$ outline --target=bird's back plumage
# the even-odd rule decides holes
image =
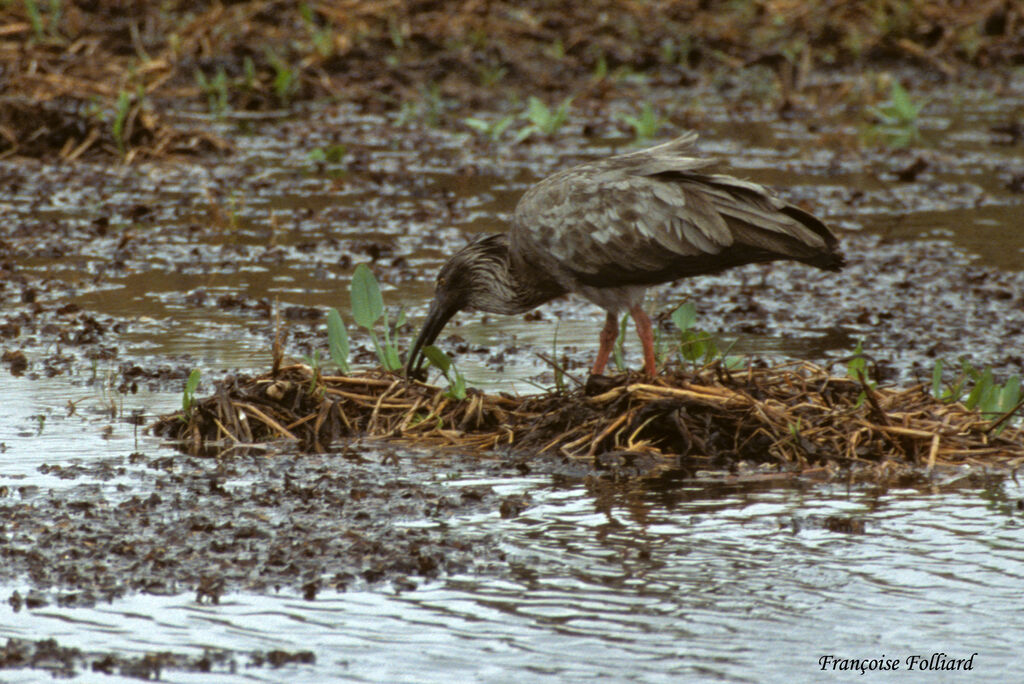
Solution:
[[[843,265],[836,239],[822,222],[758,184],[706,171],[715,162],[687,155],[697,135],[691,133],[656,147],[583,164],[545,178],[527,191],[516,207],[510,238],[511,251],[523,269],[540,269],[568,289],[644,286],[722,270],[745,263],[792,259],[834,271]]]

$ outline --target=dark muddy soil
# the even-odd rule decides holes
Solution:
[[[256,651],[243,658],[228,652],[208,650],[199,656],[180,655],[165,651],[149,653],[138,657],[96,651],[85,652],[78,648],[64,647],[52,639],[33,641],[18,639],[9,639],[4,647],[0,649],[0,669],[15,669],[28,668],[46,671],[54,678],[70,678],[86,672],[105,675],[113,675],[142,680],[160,680],[162,674],[167,672],[216,673],[233,673],[250,668],[265,667],[276,668],[295,663],[309,664],[315,661],[314,653],[306,651],[289,652],[277,650],[262,652]]]

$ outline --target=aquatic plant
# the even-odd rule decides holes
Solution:
[[[554,60],[559,61],[565,58],[566,53],[563,41],[559,37],[550,45],[543,50],[546,55]]]
[[[626,114],[622,114],[619,118],[633,129],[635,140],[639,142],[652,138],[656,135],[659,128],[668,121],[662,117],[656,115],[650,103],[645,102],[639,115],[635,116]]]
[[[444,395],[450,398],[460,400],[467,399],[467,389],[465,377],[456,367],[451,358],[441,349],[435,345],[428,345],[424,350],[424,355],[430,363],[441,371],[450,384]]]
[[[273,50],[269,49],[266,52],[266,59],[274,71],[274,78],[272,84],[274,94],[283,104],[288,104],[298,89],[298,72]]]
[[[348,360],[349,354],[349,342],[346,328],[338,310],[332,307],[328,309],[327,318],[329,355],[331,359],[344,375],[351,371]]]
[[[310,41],[315,51],[320,57],[325,58],[332,56],[334,52],[334,27],[329,23],[323,27],[317,24],[315,12],[309,3],[302,2],[299,7],[299,13],[302,20],[305,24],[310,33]]]
[[[548,136],[554,135],[568,120],[569,109],[573,98],[568,96],[557,108],[550,108],[542,100],[532,95],[528,101],[527,108],[522,117],[529,123],[517,135],[515,141],[517,143],[536,133],[541,135]]]
[[[892,147],[904,147],[920,139],[920,132],[918,128],[918,121],[920,110],[924,107],[923,103],[915,103],[897,80],[893,80],[888,100],[871,109],[872,113],[878,121],[870,130],[871,136],[883,140]]]
[[[950,383],[943,385],[944,362],[939,358],[933,366],[931,382],[932,396],[946,403],[962,402],[967,409],[977,410],[986,418],[994,422],[989,429],[998,435],[1006,426],[1012,417],[1024,407],[1024,398],[1020,376],[1015,374],[1011,376],[1002,384],[997,382],[990,366],[981,371],[972,365],[967,358],[960,357],[960,372]]]
[[[38,43],[48,38],[52,41],[61,39],[58,30],[63,10],[62,0],[49,0],[47,10],[47,19],[44,20],[43,14],[36,0],[24,0],[25,12],[31,26],[34,38]]]
[[[697,317],[694,302],[688,301],[676,308],[670,316],[672,321],[680,331],[678,350],[681,358],[696,365],[705,365],[723,356],[719,349],[716,339],[709,332],[693,327]]]
[[[313,165],[312,172],[320,173],[324,173],[333,178],[344,176],[347,172],[342,163],[347,151],[347,146],[343,144],[336,144],[325,146],[313,148],[307,155],[309,160]]]
[[[418,121],[428,127],[435,128],[439,125],[447,106],[444,98],[437,83],[431,83],[420,89],[419,100],[403,101],[395,124],[405,127],[414,121]]]
[[[478,133],[487,137],[493,142],[498,140],[502,135],[516,119],[515,115],[508,115],[495,121],[490,121],[475,117],[467,117],[462,120],[469,127]]]
[[[196,403],[195,393],[200,381],[201,372],[199,368],[194,368],[190,373],[185,383],[182,398],[182,411],[187,421],[191,417],[191,413],[193,408]]]
[[[124,157],[127,150],[127,143],[125,129],[132,102],[131,94],[123,90],[119,92],[116,105],[115,116],[112,126],[112,134],[121,156]]]
[[[868,379],[868,358],[863,349],[863,340],[858,340],[857,344],[852,354],[847,363],[847,377],[860,383],[867,388],[873,390],[877,387],[877,383]],[[867,399],[867,390],[862,390],[857,399],[856,404],[859,407]]]
[[[353,317],[357,324],[368,332],[374,345],[378,358],[385,369],[389,371],[397,371],[403,367],[396,347],[391,338],[388,319],[378,282],[367,265],[360,263],[355,269],[350,286],[351,308]],[[404,325],[405,313],[401,310],[394,325],[396,329]],[[383,342],[375,330],[377,323],[383,319]]]
[[[318,147],[313,149],[309,154],[309,158],[313,161],[335,164],[341,163],[347,151],[347,146],[343,144],[335,144],[324,147]]]
[[[508,72],[507,68],[499,64],[486,64],[477,68],[477,73],[481,86],[487,88],[492,87],[498,83],[506,76]]]
[[[208,107],[211,112],[220,117],[228,108],[228,78],[223,66],[219,66],[214,76],[209,79],[201,69],[196,69],[196,82],[202,93],[206,95]]]

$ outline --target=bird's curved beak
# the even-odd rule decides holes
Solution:
[[[438,292],[431,304],[426,320],[409,353],[406,366],[406,376],[415,379],[422,379],[423,375],[421,368],[425,359],[423,349],[434,342],[446,324],[460,308],[457,301],[453,298]]]

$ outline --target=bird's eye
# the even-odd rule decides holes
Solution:
[[[438,288],[443,287],[446,283],[446,278],[442,276],[443,277],[438,277],[437,280],[436,284]]]

